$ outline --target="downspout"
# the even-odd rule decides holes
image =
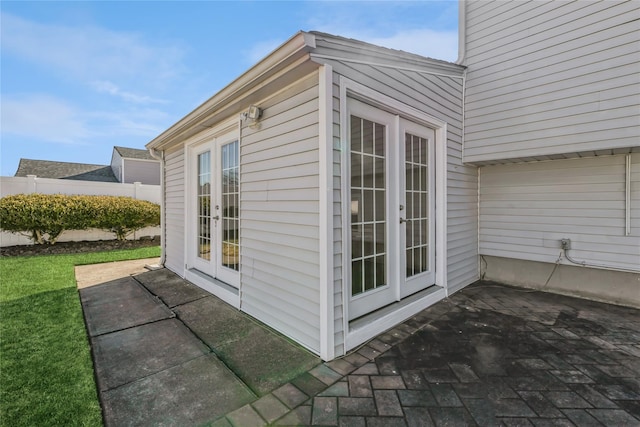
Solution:
[[[459,0],[458,5],[458,29],[458,57],[455,63],[459,65],[464,65],[466,54],[466,0]]]
[[[241,197],[242,193],[241,188],[242,178],[241,180],[242,169],[242,165],[240,159],[240,149],[242,142],[242,129],[243,125],[244,113],[239,115],[238,122],[238,203],[240,204]],[[238,285],[238,310],[242,311],[243,294],[242,285],[242,262],[240,261],[238,272],[239,276]],[[242,251],[241,236],[242,228],[240,215],[238,218],[238,244],[239,250],[240,260],[242,260]],[[242,212],[239,205],[238,210]]]
[[[166,231],[165,226],[166,222],[165,218],[166,214],[165,203],[165,151],[158,151],[155,149],[149,149],[150,155],[155,159],[160,161],[161,173],[161,181],[160,185],[161,191],[161,198],[160,202],[161,212],[160,224],[161,230],[161,255],[159,265],[163,268],[166,260],[166,253],[165,240]]]
[[[627,154],[625,157],[625,236],[631,236],[631,183],[632,167],[631,154]]]

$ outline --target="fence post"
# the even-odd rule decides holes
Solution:
[[[137,199],[139,198],[140,194],[141,187],[142,183],[140,182],[134,182],[134,198]]]
[[[27,194],[36,193],[37,191],[36,180],[37,176],[35,175],[27,175]]]

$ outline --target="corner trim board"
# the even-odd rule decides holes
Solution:
[[[319,217],[320,264],[320,355],[323,360],[331,360],[335,357],[334,320],[335,322],[334,309],[333,250],[333,172],[332,97],[333,71],[331,65],[322,65],[318,74],[319,84],[319,193],[320,219]]]

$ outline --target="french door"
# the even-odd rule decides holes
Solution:
[[[237,287],[239,266],[239,143],[233,132],[219,137],[191,149],[190,158],[192,185],[187,187],[191,190],[189,227],[187,243],[188,247],[189,266],[229,284]]]
[[[399,300],[434,284],[435,280],[434,221],[434,178],[433,155],[435,137],[434,130],[353,99],[348,99],[348,126],[349,144],[348,157],[350,205],[350,261],[349,320],[354,319]]]

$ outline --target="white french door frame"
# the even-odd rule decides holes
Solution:
[[[402,178],[406,164],[406,149],[404,137],[409,134],[426,140],[427,176],[426,175],[427,191],[426,200],[428,206],[426,210],[428,219],[427,236],[427,264],[430,268],[407,278],[406,265],[406,248],[407,228],[411,223],[413,227],[417,225],[406,220],[399,233],[400,243],[400,260],[399,265],[402,271],[401,275],[400,298],[403,298],[422,289],[424,283],[435,283],[434,267],[435,263],[435,252],[433,248],[435,244],[434,196],[435,188],[435,164],[432,160],[434,155],[435,141],[434,131],[426,126],[418,124],[400,117],[399,133],[400,141],[399,147],[404,149],[399,151],[400,173],[400,178],[398,194],[404,208],[404,218],[409,217],[409,204],[407,200],[407,180]],[[415,190],[416,183],[414,181],[412,190]],[[415,199],[413,207],[415,210]]]
[[[216,205],[220,206],[221,190],[221,147],[231,142],[238,141],[238,150],[240,143],[240,134],[237,120],[224,122],[185,144],[185,227],[184,242],[185,264],[185,278],[229,303],[235,306],[239,306],[239,293],[240,275],[239,271],[232,271],[222,266],[222,221],[217,219],[217,224],[212,223],[210,232],[211,240],[211,257],[209,261],[198,259],[197,252],[198,223],[196,219],[197,211],[197,197],[195,193],[197,186],[198,155],[207,151],[211,152],[210,160],[211,174],[211,217],[218,215],[221,219],[221,212],[216,212]]]
[[[447,219],[446,209],[447,203],[446,192],[447,184],[447,123],[390,97],[345,77],[340,76],[340,111],[342,151],[341,161],[342,226],[342,266],[342,292],[343,326],[345,333],[345,352],[351,349],[445,297],[447,293],[446,266],[446,241]],[[348,162],[348,147],[349,99],[354,99],[397,116],[395,129],[399,129],[401,118],[408,120],[432,129],[435,134],[434,152],[435,182],[435,216],[434,220],[435,236],[435,283],[440,289],[398,309],[376,318],[352,331],[349,326],[349,304],[351,296],[351,276],[350,272],[351,256],[350,244],[351,240],[350,217],[349,201],[347,197],[350,193],[350,168]],[[389,260],[389,264],[396,264],[396,271],[401,258],[397,256]],[[390,222],[389,233],[393,232],[392,227],[398,232],[399,227],[394,227]],[[399,195],[395,196],[396,207],[399,203]],[[401,297],[399,287],[397,299]]]
[[[385,130],[384,135],[384,195],[385,206],[384,219],[385,223],[384,244],[385,248],[383,251],[385,260],[386,283],[382,286],[366,291],[354,296],[349,291],[350,318],[358,317],[387,304],[391,301],[400,299],[396,279],[400,273],[398,261],[400,257],[396,237],[399,233],[399,213],[396,208],[399,204],[398,191],[394,191],[398,186],[397,173],[389,173],[396,170],[396,166],[391,163],[398,155],[398,144],[394,144],[395,136],[398,132],[398,124],[397,116],[355,99],[351,99],[347,104],[349,120],[352,115],[383,126]],[[351,236],[348,241],[344,241],[343,246],[348,253],[353,252]],[[350,164],[351,148],[345,149],[346,157],[345,163]],[[365,210],[364,201],[358,198],[356,203],[361,211]],[[360,237],[365,240],[364,226]],[[350,174],[346,174],[344,180],[350,179]],[[344,267],[350,269],[351,261]],[[377,246],[376,241],[372,245]],[[349,222],[343,225],[352,224]],[[364,183],[360,186],[364,187]]]

